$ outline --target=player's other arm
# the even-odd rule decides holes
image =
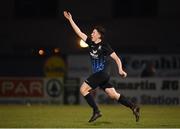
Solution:
[[[87,35],[83,33],[80,29],[76,24],[73,19],[71,14],[69,13],[71,12],[64,11],[63,14],[64,12],[64,16],[70,23],[70,24],[77,35],[84,41],[86,41],[87,37]]]
[[[128,74],[124,71],[122,67],[122,63],[120,59],[114,51],[110,56],[111,56],[111,59],[112,57],[115,61],[118,67],[119,73],[122,77],[126,77],[127,75]]]

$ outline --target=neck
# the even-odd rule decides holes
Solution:
[[[99,39],[98,39],[94,42],[97,43],[99,43],[103,40]]]

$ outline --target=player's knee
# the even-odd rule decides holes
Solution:
[[[108,93],[108,95],[111,99],[118,100],[120,96],[120,94],[118,93],[113,92],[111,93],[112,92]]]
[[[108,94],[111,99],[116,99],[116,95],[112,93]]]
[[[85,86],[82,85],[80,88],[80,93],[84,96],[85,96],[89,93],[89,89]]]
[[[117,94],[113,95],[113,99],[116,100],[117,100],[117,95],[115,95]]]
[[[115,90],[111,88],[109,90],[108,87],[105,91],[111,99],[117,99],[118,95],[116,91]]]

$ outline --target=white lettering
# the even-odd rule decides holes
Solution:
[[[32,82],[30,85],[30,93],[33,94],[34,92],[38,92],[38,93],[42,94],[43,90],[42,88],[42,84],[39,82]]]
[[[21,82],[17,85],[17,86],[14,92],[15,92],[15,94],[21,93],[28,94],[28,91],[24,84]]]
[[[14,86],[13,82],[9,81],[6,81],[2,83],[2,94],[5,94],[9,91],[13,90]]]

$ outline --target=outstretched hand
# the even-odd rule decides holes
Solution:
[[[71,16],[70,12],[66,11],[63,12],[65,18],[69,20],[72,19],[72,14]]]

